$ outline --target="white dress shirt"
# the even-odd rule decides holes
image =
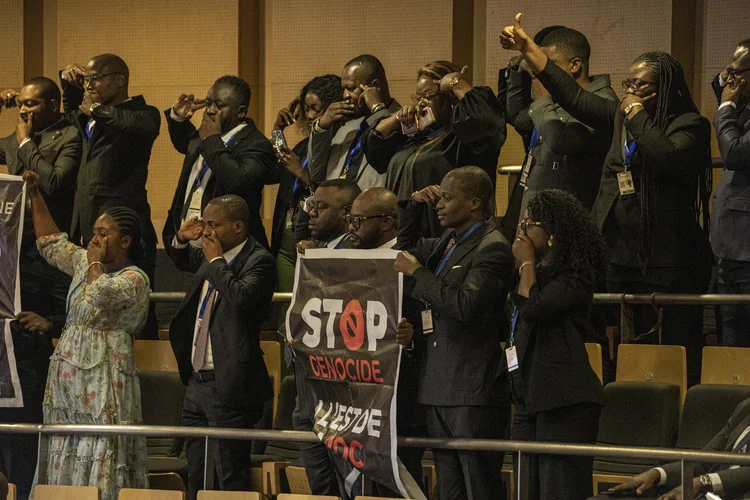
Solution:
[[[327,243],[326,247],[331,249],[335,249],[343,240],[348,239],[350,233],[346,232],[345,233]]]
[[[394,247],[397,243],[397,239],[399,239],[396,237],[384,244],[377,248],[386,249],[390,249]]]
[[[208,280],[204,280],[201,293],[198,304],[199,305],[196,317],[193,335],[193,343],[191,359],[195,358],[195,347],[200,324],[197,317],[200,313],[200,307],[208,292],[209,283]],[[212,350],[211,335],[209,330],[204,364],[201,370],[214,370],[214,364]],[[247,240],[239,245],[225,252],[223,256],[214,258],[211,262],[222,258],[229,263],[238,255],[247,242]],[[214,304],[218,296],[218,290],[214,295]]]

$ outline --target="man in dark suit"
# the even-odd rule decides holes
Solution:
[[[269,252],[247,234],[249,208],[243,199],[236,195],[225,195],[210,201],[203,212],[203,219],[190,219],[182,225],[172,244],[172,257],[179,268],[195,274],[185,297],[170,326],[170,340],[178,363],[181,379],[187,387],[183,406],[182,423],[187,426],[237,428],[252,428],[262,416],[264,404],[273,394],[259,342],[260,328],[269,311],[275,283],[275,263]],[[215,469],[220,489],[236,491],[250,490],[250,456],[248,442],[218,440],[216,448]],[[198,490],[203,489],[204,439],[194,439],[187,442],[190,500],[195,500]],[[202,249],[195,248],[187,243],[202,238]]]
[[[724,167],[713,201],[711,227],[712,231],[711,238],[712,247],[718,263],[718,292],[724,294],[741,294],[750,293],[750,201],[750,112],[750,87],[747,83],[750,77],[750,38],[740,43],[734,52],[732,60],[724,72],[715,79],[714,83],[720,107],[714,116],[714,125]],[[742,305],[721,305],[720,309],[722,344],[731,346],[750,347],[750,308]]]
[[[746,466],[713,465],[698,462],[694,467],[693,491],[695,496],[710,492],[726,500],[746,498],[745,494],[750,492],[750,467]],[[636,494],[629,496],[625,493],[615,496],[624,500],[634,500],[640,497],[658,497],[667,500],[678,500],[682,498],[681,477],[681,462],[677,461],[655,468],[635,476],[630,480],[613,488],[613,492],[625,492],[632,491]],[[725,426],[702,450],[708,452],[726,452],[747,454],[750,440],[750,398],[739,404]],[[614,497],[610,495],[600,495],[592,498],[596,500],[603,500]]]
[[[135,210],[143,224],[144,258],[138,264],[148,275],[152,289],[154,288],[157,238],[151,219],[150,207],[147,198],[146,183],[152,147],[160,131],[160,113],[156,108],[147,105],[142,95],[128,96],[129,68],[121,58],[112,54],[102,54],[91,59],[85,67],[76,63],[68,65],[61,73],[61,80],[65,116],[79,131],[83,140],[83,154],[77,180],[72,222],[70,230],[71,241],[87,246],[93,235],[93,226],[97,217],[110,207],[124,206]],[[157,339],[156,320],[152,304],[143,337]]]
[[[429,437],[502,439],[508,419],[507,373],[500,373],[501,340],[508,329],[504,309],[514,264],[510,247],[492,220],[487,220],[493,193],[491,179],[481,168],[470,166],[452,170],[439,186],[431,186],[415,193],[407,205],[406,210],[421,210],[421,203],[436,203],[438,218],[446,231],[441,238],[418,239],[417,225],[401,229],[398,246],[409,251],[399,253],[394,268],[411,278],[404,293],[424,304],[423,320],[424,342],[420,359],[419,402],[427,407],[427,431]],[[433,449],[440,498],[475,500],[489,498],[505,498],[498,471],[502,465],[503,453],[463,452]]]
[[[7,90],[0,93],[0,108],[19,106],[19,115],[14,133],[0,140],[0,164],[7,165],[10,175],[21,175],[27,170],[36,172],[39,177],[39,186],[58,226],[70,228],[76,177],[81,159],[81,139],[78,131],[63,118],[60,113],[61,93],[55,82],[47,78],[37,77],[26,82],[20,91]],[[42,403],[50,356],[53,350],[51,338],[59,335],[65,320],[65,302],[71,278],[46,262],[37,251],[30,217],[27,217],[19,260],[22,311],[17,322],[11,323],[15,355],[24,401],[24,408],[0,408],[0,422],[42,423]],[[0,469],[18,486],[18,497],[24,500],[29,497],[37,460],[37,435],[0,435]]]
[[[235,76],[223,76],[209,89],[206,99],[196,99],[194,95],[181,95],[174,106],[165,112],[170,138],[175,148],[185,156],[180,177],[163,232],[166,252],[171,255],[168,243],[172,241],[185,219],[199,218],[210,199],[226,194],[237,194],[245,200],[250,210],[249,234],[267,249],[268,243],[260,214],[263,187],[275,167],[276,160],[272,146],[247,115],[252,92],[246,81]],[[198,130],[189,120],[196,111],[205,107],[202,121]]]

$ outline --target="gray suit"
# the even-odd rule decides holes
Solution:
[[[389,106],[367,117],[349,120],[337,128],[333,126],[319,133],[314,131],[310,134],[308,151],[309,169],[312,184],[316,186],[325,180],[339,178],[343,171],[350,147],[363,120],[367,120],[368,126],[372,126],[382,118],[401,109],[401,106],[394,98]],[[356,176],[356,182],[363,191],[372,187],[385,187],[385,174],[380,174],[371,167],[365,156]],[[363,139],[365,134],[361,134]]]

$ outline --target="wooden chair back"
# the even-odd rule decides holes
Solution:
[[[687,379],[686,356],[685,348],[681,346],[640,344],[620,344],[618,351],[616,377],[616,381],[649,382],[658,382],[677,385],[680,389],[680,407],[684,403],[685,395],[687,391]]]
[[[266,497],[257,492],[246,492],[224,491],[212,491],[202,490],[198,492],[197,500],[262,500]]]
[[[278,400],[281,384],[281,346],[279,342],[273,341],[260,341],[260,345],[263,352],[263,356],[266,367],[269,374],[272,378],[273,382],[274,399],[273,400],[273,413],[275,417],[278,404]]]
[[[181,491],[138,489],[124,488],[119,491],[118,500],[185,500],[185,493]]]
[[[48,485],[37,485],[34,489],[34,496],[36,500],[101,500],[101,493],[99,489],[93,486],[70,486]]]
[[[134,340],[134,356],[136,368],[141,371],[155,371],[178,372],[178,365],[169,341],[155,340]]]
[[[600,344],[596,343],[586,343],[585,345],[586,349],[589,359],[592,368],[597,375],[601,382],[603,383],[603,359],[602,348]]]
[[[711,346],[706,346],[703,351],[701,378],[701,384],[750,385],[750,348]]]

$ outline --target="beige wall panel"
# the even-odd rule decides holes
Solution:
[[[161,110],[169,108],[181,93],[194,93],[204,96],[215,79],[225,74],[236,74],[238,65],[238,30],[237,21],[238,9],[236,0],[185,0],[165,2],[155,2],[151,0],[130,0],[126,2],[96,2],[77,0],[57,0],[57,68],[61,69],[70,62],[86,63],[91,56],[109,51],[120,56],[128,63],[131,74],[130,95],[143,94],[147,102]],[[183,159],[172,147],[163,117],[161,133],[155,144],[149,168],[148,193],[155,225],[165,217],[175,189]],[[91,22],[98,19],[107,21],[99,23]],[[198,116],[193,123],[200,123]]]
[[[3,35],[3,48],[2,61],[0,65],[0,91],[9,88],[19,89],[23,82],[23,66],[24,62],[23,39],[23,0],[2,0],[0,12],[0,31]],[[17,108],[0,112],[0,137],[4,137],[14,132],[17,118]]]

